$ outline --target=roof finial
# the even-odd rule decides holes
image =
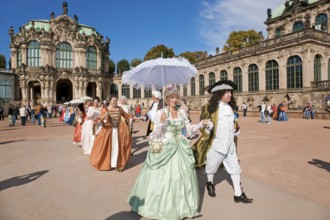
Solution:
[[[67,15],[68,11],[68,3],[67,2],[63,2],[62,4],[63,10],[63,14],[66,15]]]

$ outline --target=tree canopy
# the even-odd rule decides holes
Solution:
[[[0,54],[0,68],[6,69],[6,57],[4,55]]]
[[[178,55],[181,57],[183,57],[189,60],[190,63],[194,63],[196,60],[195,54],[192,52],[187,51],[185,52],[184,52]]]
[[[137,58],[136,58],[132,60],[131,61],[130,66],[133,67],[135,67],[142,63],[142,60]]]
[[[190,63],[193,63],[199,60],[205,59],[207,56],[207,54],[205,52],[201,51],[189,52],[191,51],[187,51],[185,52],[184,52],[180,54],[179,55],[179,56],[184,57],[190,61]]]
[[[111,74],[115,72],[115,64],[113,60],[109,59],[109,73]]]
[[[238,49],[242,47],[252,45],[258,43],[260,40],[260,35],[255,30],[241,31],[234,31],[230,33],[225,45],[224,45],[223,49],[224,51],[228,51]]]
[[[125,71],[126,71],[130,70],[130,66],[128,61],[125,59],[120,60],[117,64],[117,71],[120,75],[121,74]]]
[[[147,52],[144,58],[144,62],[145,61],[158,58],[161,57],[161,53],[163,53],[163,58],[170,58],[175,56],[174,52],[172,48],[168,48],[164,45],[163,44],[152,47],[148,52]]]

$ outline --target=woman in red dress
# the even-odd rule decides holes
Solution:
[[[76,114],[76,118],[77,122],[76,127],[74,133],[73,145],[74,144],[79,144],[81,143],[81,139],[82,125],[84,122],[87,116],[84,108],[84,104],[82,103],[78,105],[77,113]]]

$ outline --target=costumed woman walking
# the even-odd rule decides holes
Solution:
[[[119,171],[123,171],[130,157],[131,153],[132,138],[129,129],[127,125],[129,120],[132,116],[126,113],[121,107],[117,106],[117,97],[111,96],[109,99],[110,104],[109,104],[108,108],[102,108],[100,116],[98,120],[102,123],[102,127],[99,133],[95,139],[93,148],[90,156],[90,160],[92,165],[99,170],[110,170],[111,168],[115,168]],[[126,123],[122,122],[121,117],[123,117],[126,119]]]
[[[198,124],[192,126],[184,110],[177,108],[179,97],[179,93],[175,85],[170,85],[166,87],[166,99],[168,106],[158,111],[155,116],[153,132],[149,135],[151,139],[150,143],[151,145],[142,169],[129,195],[128,201],[131,206],[133,211],[147,218],[156,219],[170,220],[189,218],[200,215],[198,212],[199,198],[199,190],[198,183],[194,166],[195,160],[188,139],[182,135],[182,129],[186,127],[188,136],[196,132],[202,127],[207,125],[208,121],[202,121]],[[160,142],[163,147],[160,148]]]
[[[99,101],[100,101],[99,97],[95,97],[93,100],[93,106],[88,107],[87,113],[87,117],[84,123],[83,124],[82,129],[81,144],[85,155],[90,155],[93,145],[97,128],[98,126],[96,123],[96,119],[98,118],[100,114]]]
[[[73,144],[81,144],[81,140],[82,126],[87,117],[85,112],[84,105],[83,103],[80,103],[77,108],[76,118],[77,122],[75,129],[74,134]]]

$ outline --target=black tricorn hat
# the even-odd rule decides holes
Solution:
[[[237,89],[237,86],[233,81],[229,80],[221,80],[215,83],[210,86],[209,85],[208,92],[208,93],[212,93],[220,90],[233,90]]]

